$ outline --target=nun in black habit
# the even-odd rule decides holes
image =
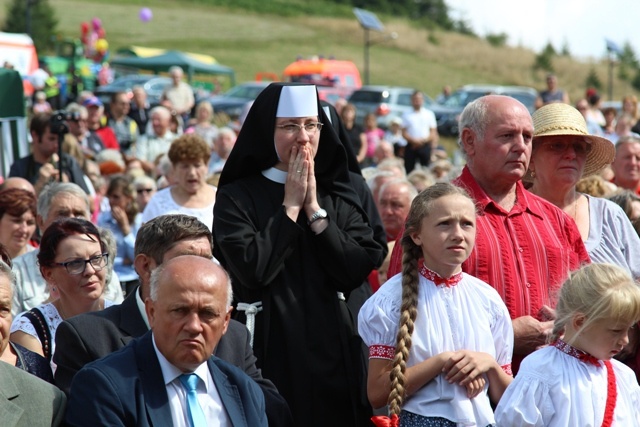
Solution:
[[[315,86],[275,83],[265,89],[254,102],[221,175],[214,212],[214,253],[232,277],[237,317],[253,330],[254,352],[265,377],[273,381],[290,406],[296,426],[370,426],[371,411],[366,395],[366,362],[362,350],[362,343],[354,326],[354,317],[344,301],[351,291],[361,285],[367,274],[381,262],[383,250],[376,241],[358,197],[350,185],[345,150],[331,126],[321,126],[328,121],[320,105]]]

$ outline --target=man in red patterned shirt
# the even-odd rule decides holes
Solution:
[[[512,97],[489,95],[470,103],[460,117],[460,145],[467,159],[467,165],[454,183],[466,189],[477,204],[478,208],[476,247],[463,265],[463,271],[477,277],[493,286],[503,298],[513,320],[514,336],[514,372],[523,357],[545,344],[553,326],[555,299],[556,292],[568,276],[569,272],[590,261],[575,223],[557,207],[526,190],[520,180],[527,171],[532,150],[533,125],[531,117],[525,106]],[[399,271],[400,260],[397,256],[392,259],[394,273]]]

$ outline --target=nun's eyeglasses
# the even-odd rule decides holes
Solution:
[[[290,136],[297,135],[302,129],[310,136],[314,135],[317,131],[322,129],[323,123],[317,122],[306,123],[301,125],[299,124],[295,124],[291,123],[282,125],[277,125],[276,127],[283,130],[286,134]]]

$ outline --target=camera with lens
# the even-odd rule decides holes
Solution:
[[[58,110],[53,112],[50,119],[50,132],[59,135],[63,135],[69,132],[67,121],[78,121],[80,118],[80,112],[70,112],[63,110]]]

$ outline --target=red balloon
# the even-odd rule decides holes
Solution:
[[[89,29],[89,23],[85,22],[82,22],[81,25],[81,31],[82,35],[86,35],[88,33]]]

